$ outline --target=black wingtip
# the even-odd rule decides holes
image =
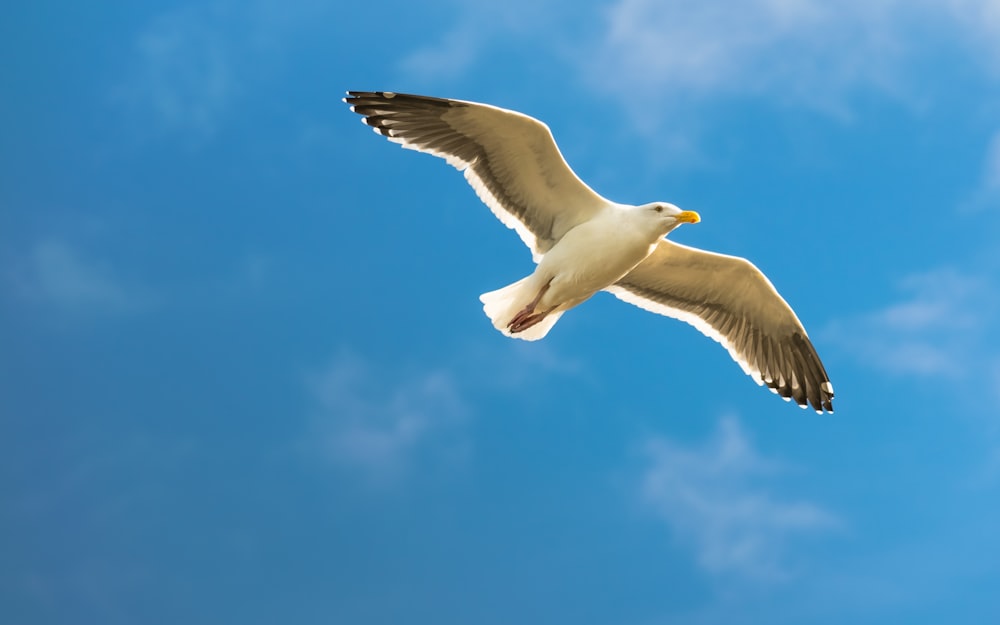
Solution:
[[[356,104],[360,106],[368,106],[372,105],[379,106],[391,104],[401,107],[423,106],[421,107],[453,107],[464,106],[468,104],[461,101],[390,91],[361,91],[349,90],[344,101],[349,104]]]

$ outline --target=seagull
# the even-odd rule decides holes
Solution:
[[[832,412],[833,387],[823,365],[801,322],[764,274],[746,259],[696,249],[666,240],[666,235],[682,224],[699,223],[700,215],[666,202],[653,202],[636,206],[609,201],[594,191],[574,173],[562,156],[546,123],[524,114],[483,103],[389,92],[348,91],[343,101],[373,130],[403,147],[440,157],[462,172],[479,197],[507,227],[515,230],[532,254],[536,267],[530,276],[479,297],[495,329],[510,337],[532,341],[543,338],[564,313],[602,290],[643,309],[686,322],[725,347],[744,372],[785,399],[820,412]]]

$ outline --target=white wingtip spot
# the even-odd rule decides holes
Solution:
[[[821,384],[821,389],[826,392],[832,395],[834,394],[834,392],[832,384],[828,381]]]
[[[391,99],[395,97],[396,97],[396,93],[387,91],[383,92],[383,96],[387,99]]]

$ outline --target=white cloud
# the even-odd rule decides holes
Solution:
[[[637,88],[644,91],[700,97],[708,93],[730,95],[780,92],[785,97],[805,100],[821,108],[838,108],[841,91],[852,83],[883,82],[887,74],[883,64],[896,53],[890,42],[877,37],[878,3],[872,3],[871,15],[845,21],[832,4],[803,1],[780,2],[761,0],[737,3],[706,2],[696,5],[648,0],[622,0],[610,10],[607,31],[595,59],[596,74],[607,89]]]
[[[550,347],[509,341],[497,347],[466,344],[443,365],[415,370],[380,366],[362,358],[341,353],[322,370],[307,377],[307,384],[312,410],[306,445],[308,453],[347,470],[354,471],[376,484],[393,483],[416,471],[432,470],[437,466],[450,466],[467,461],[471,447],[466,425],[473,410],[465,398],[474,395],[481,398],[501,394],[508,398],[513,390],[520,394],[555,377],[587,377],[587,373],[578,362],[558,355]]]
[[[778,580],[790,576],[782,557],[783,550],[795,534],[832,529],[838,525],[837,519],[818,505],[804,501],[782,501],[770,493],[762,481],[775,478],[781,471],[781,465],[760,456],[745,435],[736,419],[722,419],[713,439],[704,447],[689,449],[662,438],[653,438],[645,442],[643,451],[647,462],[641,480],[642,498],[670,527],[678,541],[694,547],[699,565],[710,574],[733,574],[760,581]]]
[[[942,376],[955,380],[975,375],[987,359],[991,358],[984,339],[990,332],[996,316],[998,301],[997,293],[988,280],[965,274],[954,269],[944,268],[908,277],[900,286],[906,294],[903,299],[884,308],[833,323],[827,330],[830,341],[853,353],[863,363],[897,375]]]
[[[315,431],[311,435],[321,455],[333,463],[362,472],[376,481],[397,478],[415,459],[422,447],[439,444],[454,433],[467,411],[453,376],[443,369],[404,376],[394,375],[382,370],[374,371],[365,363],[357,358],[341,356],[323,371],[311,377],[309,386],[317,407],[314,414]]]
[[[1000,131],[996,131],[985,147],[982,166],[977,186],[969,193],[967,198],[958,205],[959,212],[966,213],[972,213],[984,210],[997,210],[1000,206]]]
[[[89,313],[112,314],[130,312],[148,305],[150,298],[142,289],[124,286],[109,263],[92,259],[62,241],[51,239],[38,242],[23,257],[16,260],[9,274],[16,293],[28,300],[38,302],[59,310],[74,313]]]
[[[970,419],[978,438],[987,448],[982,468],[972,480],[993,485],[1000,476],[1000,427],[995,406],[1000,398],[1000,291],[994,275],[965,273],[952,268],[943,268],[909,277],[899,285],[904,295],[896,302],[879,309],[834,322],[826,329],[827,343],[837,346],[853,355],[860,365],[901,378],[933,383],[926,388],[946,394],[955,416]]]
[[[995,209],[1000,208],[1000,131],[997,131],[993,136],[985,152],[980,182],[978,188],[972,193],[970,198],[962,208],[974,210],[983,209]]]
[[[593,378],[593,373],[578,360],[556,351],[551,344],[544,342],[505,341],[499,344],[465,344],[461,352],[455,355],[452,365],[453,370],[467,372],[463,379],[471,388],[488,393],[522,391],[552,378],[573,378],[588,384]],[[486,368],[482,363],[490,363]]]
[[[561,63],[573,55],[571,42],[577,40],[577,22],[585,21],[591,12],[568,0],[506,0],[502,3],[476,2],[459,2],[444,0],[449,13],[455,16],[454,22],[440,32],[428,28],[429,38],[397,63],[403,80],[430,82],[458,79],[473,70],[479,61],[490,58],[491,53],[508,56],[529,50],[543,56],[543,63]],[[508,77],[507,84],[516,84],[516,77]]]
[[[459,26],[446,33],[441,41],[422,47],[411,53],[400,62],[400,69],[407,75],[413,75],[422,80],[444,80],[457,78],[472,66],[476,60],[482,43],[481,38],[477,36],[475,29],[468,26]]]
[[[435,34],[425,43],[402,58],[398,64],[399,72],[408,80],[414,79],[425,82],[437,82],[457,79],[467,73],[483,55],[484,50],[498,34],[510,35],[515,27],[513,23],[503,18],[505,12],[498,12],[488,3],[478,3],[473,5],[461,4],[452,8],[457,22],[439,35]]]
[[[234,64],[237,52],[222,32],[215,12],[202,8],[184,8],[158,16],[135,38],[135,69],[127,84],[118,89],[118,96],[139,112],[142,117],[150,116],[161,128],[168,130],[187,130],[202,135],[210,135],[215,132],[220,118],[226,111],[239,88],[240,81]]]
[[[655,96],[654,118],[667,109],[718,96],[765,96],[774,101],[795,103],[837,115],[849,114],[849,97],[859,89],[873,89],[892,94],[907,102],[920,102],[924,80],[913,70],[930,48],[944,46],[963,50],[973,65],[988,71],[1000,67],[1000,13],[994,0],[955,0],[943,3],[930,0],[884,0],[832,3],[819,0],[749,0],[737,3],[714,0],[699,3],[653,0],[618,0],[607,12],[603,36],[591,54],[582,54],[581,71],[592,86],[613,95],[623,91],[639,95],[625,102],[636,116],[650,117],[650,106],[635,110]]]
[[[994,72],[1000,71],[1000,3],[995,0],[946,0],[942,1],[924,0],[922,4],[932,10],[938,10],[947,19],[954,22],[990,65]],[[896,1],[905,8],[906,4],[903,0]]]
[[[281,62],[287,48],[304,35],[309,25],[321,23],[336,8],[320,0],[251,0],[244,2],[215,0],[165,11],[153,18],[135,36],[131,66],[112,94],[153,131],[184,132],[199,138],[210,137],[219,129],[243,97],[261,85]]]
[[[598,11],[584,12],[562,2],[514,2],[515,6],[463,2],[454,6],[455,22],[436,33],[398,64],[406,80],[449,80],[471,73],[491,54],[527,49],[551,63],[567,67],[591,90],[615,100],[628,114],[630,123],[644,131],[653,131],[667,118],[685,134],[696,134],[706,103],[748,99],[763,100],[776,105],[810,109],[842,119],[852,118],[855,99],[862,94],[879,93],[914,111],[924,110],[942,97],[930,71],[944,71],[927,63],[936,58],[961,58],[968,73],[979,73],[988,81],[998,82],[1000,71],[1000,4],[994,0],[855,0],[833,3],[820,0],[708,0],[697,3],[675,0],[615,0]],[[690,150],[683,138],[674,138],[677,154]]]
[[[983,176],[983,186],[991,195],[1000,195],[1000,130],[993,137],[986,155]]]

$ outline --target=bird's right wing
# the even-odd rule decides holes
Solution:
[[[698,250],[662,239],[652,254],[608,290],[620,299],[650,311],[687,322],[723,345],[748,375],[787,399],[792,397],[803,408],[808,401],[817,412],[832,411],[833,388],[824,367],[798,318],[763,273],[745,259]]]
[[[442,158],[461,171],[479,196],[504,224],[518,233],[537,261],[571,228],[587,220],[610,203],[581,181],[564,160],[547,125],[524,114],[479,103],[386,92],[366,92],[350,91],[344,100],[374,130],[404,147],[428,153]]]

